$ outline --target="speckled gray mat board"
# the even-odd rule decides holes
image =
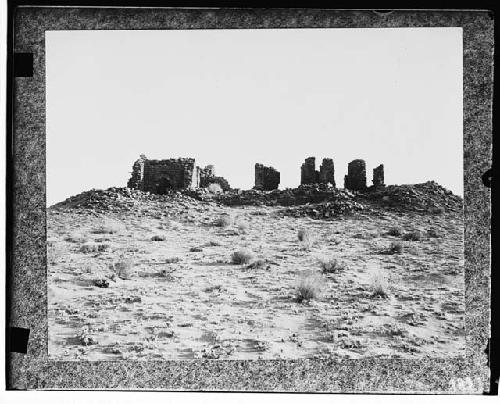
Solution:
[[[479,394],[489,390],[490,378],[486,350],[490,333],[490,189],[482,184],[481,175],[491,167],[493,59],[493,19],[486,11],[397,11],[387,14],[364,11],[347,11],[296,9],[175,9],[22,7],[16,10],[14,26],[14,51],[34,54],[34,77],[16,77],[14,87],[14,198],[13,255],[9,291],[11,295],[10,326],[30,329],[27,354],[12,352],[8,357],[9,378],[8,386],[13,389],[85,389],[316,392],[466,393]],[[466,355],[462,357],[409,359],[380,359],[372,358],[341,360],[306,359],[302,360],[256,360],[112,361],[53,361],[48,356],[46,233],[45,32],[49,30],[135,30],[306,28],[355,28],[401,27],[463,27],[463,127],[464,167]]]

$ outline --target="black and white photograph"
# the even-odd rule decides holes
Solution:
[[[45,31],[46,85],[46,177],[48,358],[59,361],[321,359],[418,359],[429,358],[448,359],[465,355],[463,80],[463,39],[461,27],[395,28],[128,30],[63,30]]]

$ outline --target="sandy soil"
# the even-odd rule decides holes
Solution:
[[[463,222],[457,215],[449,213],[428,216],[409,213],[358,214],[326,221],[282,216],[275,207],[224,207],[211,203],[194,202],[180,207],[179,212],[140,210],[132,214],[83,212],[48,209],[49,356],[57,360],[182,359],[205,358],[218,359],[286,359],[334,357],[357,358],[369,356],[411,358],[428,356],[441,357],[464,354]],[[297,302],[297,287],[303,273],[314,270],[321,278],[319,295],[309,301]],[[231,263],[231,254],[238,249],[246,249],[265,262],[256,268]],[[419,241],[402,241],[402,237],[386,234],[391,227],[400,227],[405,232],[420,230],[424,237]],[[323,274],[318,261],[327,257],[337,258],[345,267],[335,273]],[[232,224],[226,227],[215,226],[213,221],[225,213],[230,214]],[[298,241],[297,232],[305,228],[312,236],[310,243]],[[401,253],[388,253],[391,242],[402,242]],[[373,295],[377,283],[382,284],[388,297]],[[129,271],[119,269],[123,263],[132,265]]]

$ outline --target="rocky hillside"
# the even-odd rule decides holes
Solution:
[[[383,210],[419,212],[425,214],[437,214],[447,212],[461,212],[463,208],[463,199],[433,181],[420,184],[408,185],[391,185],[381,188],[369,188],[364,192],[353,192],[324,185],[303,185],[293,189],[266,191],[249,190],[212,193],[204,189],[185,191],[173,191],[164,195],[157,195],[127,188],[110,188],[106,190],[91,190],[69,198],[51,207],[52,210],[70,209],[96,213],[138,211],[154,214],[158,212],[168,210],[170,214],[181,214],[204,203],[231,206],[285,206],[280,212],[285,215],[297,217],[306,216],[325,219],[360,211],[367,213]]]

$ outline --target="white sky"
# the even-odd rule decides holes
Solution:
[[[215,164],[217,175],[225,176],[233,187],[250,188],[254,185],[254,166],[256,162],[274,166],[281,172],[281,188],[298,186],[300,179],[300,166],[306,157],[317,156],[317,169],[323,157],[334,158],[337,186],[342,187],[348,162],[356,158],[366,159],[368,182],[370,186],[373,167],[384,162],[386,184],[423,182],[432,179],[459,194],[463,194],[462,103],[462,28],[397,28],[393,29],[327,29],[140,31],[52,31],[46,33],[47,87],[47,200],[48,206],[85,190],[126,185],[134,161],[143,153],[152,158],[195,157],[198,165]]]

